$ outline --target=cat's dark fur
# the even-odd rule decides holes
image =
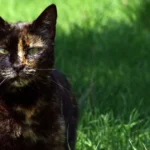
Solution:
[[[0,150],[74,150],[76,137],[77,115],[77,105],[71,91],[69,83],[61,73],[54,68],[54,44],[56,20],[57,16],[56,6],[52,4],[44,10],[42,14],[37,19],[31,23],[21,23],[9,24],[0,17]]]

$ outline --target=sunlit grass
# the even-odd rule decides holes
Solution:
[[[74,1],[68,0],[64,1],[56,0],[49,1],[49,0],[42,1],[36,0],[26,0],[22,1],[18,0],[0,0],[0,15],[12,22],[17,21],[31,21],[37,17],[43,9],[51,3],[55,3],[58,8],[57,33],[56,40],[56,67],[66,74],[72,85],[78,101],[80,109],[80,119],[78,129],[77,150],[150,150],[150,108],[149,110],[150,102],[149,100],[150,96],[149,87],[150,89],[150,73],[149,69],[150,63],[150,33],[148,27],[149,21],[142,21],[149,13],[144,12],[144,3],[148,2],[148,0],[143,1],[141,0],[103,0],[99,1],[93,0]]]

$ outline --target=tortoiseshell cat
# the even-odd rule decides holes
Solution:
[[[9,24],[0,17],[0,150],[74,150],[76,137],[77,115],[77,106],[75,100],[72,95],[69,83],[65,78],[58,70],[54,69],[54,46],[55,30],[57,14],[56,6],[52,4],[44,10],[40,16],[36,20],[31,23],[21,23]]]

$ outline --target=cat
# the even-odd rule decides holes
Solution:
[[[76,101],[72,93],[70,85],[64,75],[57,70],[54,66],[54,45],[56,28],[57,10],[55,4],[51,4],[40,14],[38,18],[31,23],[20,22],[16,23],[9,23],[0,17],[0,150],[75,150],[76,135],[76,131],[78,119],[78,109]]]

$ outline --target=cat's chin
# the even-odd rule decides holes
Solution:
[[[20,88],[28,85],[29,82],[27,81],[19,82],[21,81],[17,82],[19,81],[16,81],[12,82],[11,86],[17,87]]]
[[[28,85],[30,81],[29,80],[18,78],[20,79],[12,80],[10,84],[11,84],[11,86],[18,88],[24,87]]]

